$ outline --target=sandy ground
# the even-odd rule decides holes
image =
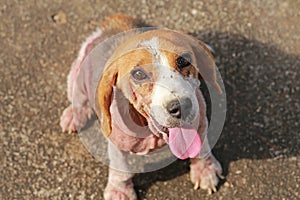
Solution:
[[[145,22],[157,26],[162,26],[187,32],[204,40],[216,50],[216,60],[225,84],[228,100],[228,109],[226,123],[221,137],[214,149],[215,155],[222,163],[226,179],[221,182],[216,193],[210,196],[203,190],[194,190],[189,178],[187,161],[179,161],[159,171],[137,175],[134,180],[139,199],[300,199],[300,100],[300,0],[275,1],[271,0],[236,1],[232,0],[224,1],[128,1],[90,0],[64,1],[60,0],[44,1],[26,0],[28,1],[0,0],[0,144],[0,199],[102,199],[102,195],[107,179],[107,167],[94,159],[85,149],[77,135],[70,135],[61,132],[59,125],[59,116],[68,104],[66,94],[66,76],[84,38],[94,31],[97,25],[105,16],[121,12],[142,18]],[[58,13],[62,13],[59,19],[54,17]]]

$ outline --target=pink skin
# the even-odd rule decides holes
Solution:
[[[133,187],[133,184],[131,178],[132,178],[134,174],[126,173],[117,171],[110,168],[109,171],[109,179],[106,187],[104,193],[104,198],[107,200],[130,200],[137,199],[137,197]]]
[[[190,176],[191,180],[194,185],[194,189],[198,189],[199,186],[201,189],[208,190],[209,195],[213,192],[211,191],[216,192],[216,187],[220,178],[224,178],[222,175],[222,170],[221,166],[214,156],[210,153],[208,157],[207,158],[203,158],[191,159],[190,170]]]
[[[88,53],[93,43],[101,37],[102,31],[100,29],[88,38],[82,46],[78,57],[74,62],[71,68],[71,70],[68,76],[68,99],[72,104],[65,109],[60,119],[60,125],[63,131],[67,131],[70,133],[77,131],[84,127],[87,121],[93,114],[93,109],[89,99],[91,95],[89,90],[91,77],[91,69],[88,64],[84,69],[80,69],[81,64]],[[207,189],[209,192],[214,191],[218,182],[218,176],[221,177],[222,170],[220,165],[211,153],[205,158],[193,158],[191,164],[191,180],[195,185],[195,189],[200,186],[203,189]],[[131,179],[134,174],[122,172],[110,168],[108,182],[104,194],[104,198],[116,200],[121,199],[126,199],[130,200],[137,199]],[[127,165],[125,159],[120,159],[120,152],[123,156],[124,151],[119,150],[109,151],[109,155],[112,167],[115,161],[125,166]],[[153,139],[149,139],[147,140],[140,140],[141,145],[135,145],[139,146],[146,152],[154,148],[153,144]],[[205,148],[210,152],[210,148],[207,145]],[[125,139],[133,136],[126,135]],[[163,141],[157,146],[164,145]],[[76,102],[72,101],[76,98]],[[118,146],[118,142],[114,145]],[[201,127],[206,130],[206,127]]]
[[[90,93],[89,89],[91,84],[90,79],[91,81],[91,74],[92,70],[90,65],[86,65],[85,69],[80,69],[81,64],[86,56],[90,51],[94,41],[100,37],[101,37],[102,32],[100,29],[87,38],[86,42],[83,43],[78,56],[76,60],[72,64],[70,72],[68,76],[68,83],[67,87],[68,99],[71,103],[71,105],[65,109],[60,119],[60,125],[63,131],[68,131],[69,133],[73,133],[79,130],[84,127],[87,121],[94,113],[89,99]]]

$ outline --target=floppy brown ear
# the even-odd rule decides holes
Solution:
[[[203,48],[198,47],[200,46],[194,46],[195,50],[196,54],[195,53],[196,59],[196,64],[200,74],[199,78],[203,77],[202,78],[213,86],[217,91],[220,95],[222,92],[222,90],[220,86],[217,81],[216,76],[216,65],[214,61],[213,55],[204,43],[200,41],[198,41],[199,45]]]
[[[101,112],[98,111],[97,113],[100,120],[102,134],[103,133],[107,138],[111,133],[112,128],[111,123],[111,117],[110,108],[112,101],[113,87],[116,83],[118,74],[116,69],[117,68],[113,67],[108,70],[105,70],[99,83],[97,90],[97,98],[96,103],[97,101],[100,111]]]

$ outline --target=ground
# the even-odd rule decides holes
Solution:
[[[194,190],[189,178],[187,161],[179,161],[159,171],[137,175],[134,179],[136,189],[139,199],[300,199],[300,102],[300,23],[300,0],[275,1],[271,0],[235,1],[173,1],[167,0],[150,1],[146,0],[138,1],[83,0],[71,1],[54,0],[50,1],[28,1],[2,0],[0,6],[0,131],[0,199],[102,199],[102,195],[107,179],[107,166],[95,160],[85,149],[77,135],[70,135],[62,132],[59,126],[59,118],[64,108],[68,105],[66,93],[66,76],[84,38],[94,31],[101,20],[110,14],[125,13],[142,19],[149,24],[184,31],[200,38],[211,45],[216,51],[216,61],[223,78],[227,95],[227,118],[221,137],[214,149],[214,153],[223,165],[225,178],[220,184],[216,193],[209,195],[204,190]]]

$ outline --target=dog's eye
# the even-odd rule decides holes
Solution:
[[[177,67],[181,70],[186,67],[190,65],[191,65],[191,55],[188,53],[186,53],[180,56],[176,59],[176,63]]]
[[[133,70],[131,73],[132,76],[135,81],[142,81],[148,79],[148,75],[143,71],[140,69],[135,69],[137,70]]]

